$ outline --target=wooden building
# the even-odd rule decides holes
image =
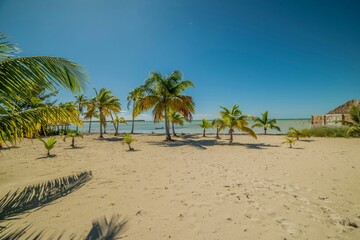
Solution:
[[[312,127],[327,126],[340,126],[342,125],[341,121],[352,121],[350,116],[349,111],[352,106],[360,106],[360,100],[353,99],[338,107],[323,115],[312,115],[311,120]]]

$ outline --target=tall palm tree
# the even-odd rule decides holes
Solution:
[[[171,122],[172,126],[173,136],[177,136],[175,132],[175,125],[179,125],[182,126],[184,125],[184,121],[187,121],[181,113],[175,111],[171,111],[169,115],[169,121]]]
[[[18,51],[16,45],[9,43],[6,36],[0,33],[0,136],[6,138],[7,141],[14,142],[23,138],[24,134],[28,135],[39,131],[38,125],[47,126],[51,122],[55,122],[66,119],[70,119],[73,123],[78,123],[78,117],[57,106],[52,106],[48,105],[24,110],[19,109],[17,102],[26,102],[25,96],[32,93],[35,89],[41,88],[55,92],[58,87],[63,87],[69,89],[75,93],[79,92],[84,88],[87,81],[87,77],[83,69],[75,63],[63,58],[42,56],[28,57],[13,57]]]
[[[139,109],[137,106],[138,100],[144,97],[144,91],[143,87],[139,87],[130,91],[128,96],[127,99],[128,103],[127,108],[129,109],[132,102],[132,121],[131,134],[135,133],[134,132],[134,124],[136,116],[140,113]]]
[[[187,80],[182,80],[182,74],[178,71],[174,71],[168,76],[164,76],[159,73],[155,72],[151,73],[149,77],[146,81],[143,87],[145,96],[140,99],[138,105],[140,111],[144,111],[153,108],[152,112],[154,117],[154,122],[158,122],[164,119],[165,120],[166,140],[172,140],[170,135],[169,118],[169,113],[170,109],[178,112],[182,114],[185,118],[192,120],[192,114],[195,111],[192,96],[182,95],[182,92],[186,89],[194,86],[192,82]]]
[[[120,100],[115,96],[111,96],[112,92],[111,91],[104,88],[101,88],[99,92],[95,89],[94,88],[96,95],[93,99],[94,106],[93,107],[97,108],[99,113],[100,127],[100,134],[99,138],[102,139],[103,137],[103,125],[105,128],[106,124],[106,116],[109,116],[111,112],[118,113],[121,109]]]
[[[197,125],[200,126],[202,129],[203,127],[203,137],[205,137],[206,129],[208,129],[212,127],[211,123],[205,119],[202,119],[202,122],[199,124]]]
[[[79,112],[78,117],[80,121],[80,115],[83,114],[83,110],[86,105],[87,105],[88,101],[87,97],[83,94],[78,94],[80,95],[76,95],[75,98],[76,99],[75,104],[77,104],[78,110]],[[76,131],[78,131],[78,124],[76,127]]]
[[[253,118],[254,123],[252,126],[252,128],[257,127],[263,127],[265,136],[267,133],[267,129],[275,129],[279,131],[281,131],[279,127],[277,126],[276,125],[276,120],[274,119],[268,119],[268,111],[264,111],[266,112],[262,113],[262,118],[256,117]]]
[[[212,127],[216,128],[216,138],[219,139],[220,139],[219,132],[220,134],[220,130],[221,131],[226,128],[226,127],[225,123],[223,119],[217,118],[218,119],[214,119],[212,122]]]
[[[247,133],[255,138],[257,138],[256,134],[254,133],[252,129],[248,128],[248,122],[245,120],[251,116],[243,115],[242,113],[239,109],[239,105],[236,104],[230,109],[221,106],[222,110],[224,111],[220,111],[220,114],[225,123],[226,127],[229,128],[230,139],[229,143],[230,145],[233,141],[233,132],[237,129],[240,131],[246,132]]]

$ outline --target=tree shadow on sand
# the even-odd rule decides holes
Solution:
[[[113,136],[115,137],[110,137],[106,138],[108,137],[100,138],[96,138],[93,140],[104,141],[111,142],[115,142],[122,141],[123,139],[123,137],[119,137]]]
[[[90,229],[86,237],[77,237],[75,233],[71,233],[70,237],[65,238],[73,240],[77,239],[82,240],[112,240],[119,239],[123,233],[126,229],[127,220],[123,219],[120,219],[120,215],[113,214],[109,221],[105,216],[99,219],[94,220]],[[27,226],[21,229],[11,230],[6,231],[0,228],[0,239],[6,240],[29,239],[35,239],[39,240],[44,239],[64,239],[64,231],[60,234],[53,233],[49,235],[45,238],[46,232],[45,230],[35,231],[37,230],[31,230],[31,225],[27,225]]]
[[[48,181],[44,183],[28,186],[21,190],[19,189],[14,192],[10,191],[3,197],[0,200],[0,221],[6,219],[13,218],[18,215],[22,214],[34,209],[42,207],[54,201],[55,200],[65,196],[81,187],[88,181],[91,179],[92,175],[91,171],[85,171],[73,175]]]
[[[170,141],[163,141],[159,142],[155,141],[148,141],[147,143],[154,145],[162,146],[167,147],[191,146],[201,150],[205,150],[209,147],[218,145],[222,146],[241,146],[245,147],[249,149],[264,149],[274,147],[278,147],[280,146],[276,145],[261,143],[240,143],[234,142],[230,145],[227,139],[220,140],[218,139],[205,139],[201,138],[200,140],[193,140],[197,138],[195,137],[194,138],[190,137],[185,140],[177,140],[169,142]]]

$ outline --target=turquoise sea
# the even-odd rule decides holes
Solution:
[[[269,129],[268,132],[270,134],[284,134],[288,131],[289,127],[293,127],[297,129],[309,128],[311,127],[311,123],[310,119],[283,119],[277,120],[277,124],[280,128],[281,132],[274,130]],[[135,121],[135,133],[151,133],[153,132],[158,134],[165,133],[165,129],[160,129],[164,126],[164,122],[156,123],[152,121]],[[176,133],[188,133],[186,134],[202,133],[202,129],[198,125],[202,121],[198,120],[195,120],[190,123],[185,122],[184,126],[175,126]],[[131,120],[126,124],[120,124],[119,131],[121,133],[125,132],[129,133],[131,129]],[[92,122],[91,128],[91,132],[99,132],[99,122]],[[108,121],[106,129],[107,133],[112,133],[115,131],[112,123]],[[84,122],[84,127],[78,129],[81,131],[88,132],[89,126],[89,122]],[[263,133],[263,128],[254,128],[253,130],[257,133]],[[216,133],[216,129],[207,129],[206,132],[209,133]],[[253,123],[252,120],[249,120],[250,127]],[[225,129],[224,133],[228,133]]]

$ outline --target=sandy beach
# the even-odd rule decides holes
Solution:
[[[64,240],[73,235],[84,238],[88,233],[93,220],[104,216],[109,218],[114,214],[119,214],[127,223],[121,235],[122,239],[297,239],[360,239],[360,229],[355,227],[360,224],[360,194],[359,187],[360,165],[360,139],[312,138],[297,142],[293,149],[283,144],[284,136],[258,136],[258,140],[242,135],[236,135],[232,146],[226,145],[228,136],[223,135],[221,140],[216,141],[212,135],[204,138],[199,135],[182,136],[170,143],[163,141],[164,136],[134,135],[137,140],[133,145],[136,151],[128,152],[126,146],[121,144],[120,138],[105,134],[106,140],[97,140],[97,135],[89,135],[81,139],[76,139],[77,149],[72,149],[69,142],[59,141],[53,151],[56,157],[44,158],[46,151],[39,140],[24,140],[18,147],[3,151],[0,160],[1,198],[9,191],[87,170],[92,172],[92,179],[79,189],[39,209],[20,215],[16,219],[1,221],[2,226],[11,225],[7,230],[18,229],[27,225],[31,225],[29,232],[44,230],[45,236],[63,233]]]

